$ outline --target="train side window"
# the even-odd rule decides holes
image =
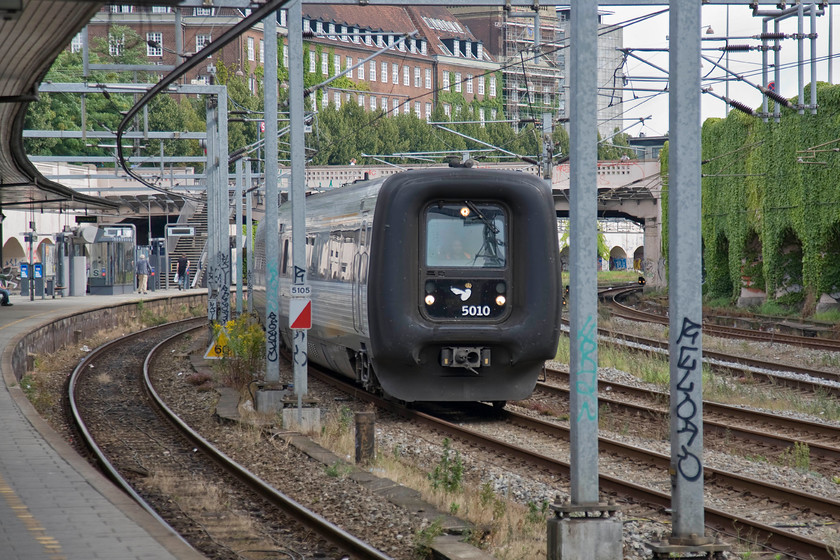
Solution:
[[[430,205],[426,210],[425,223],[425,259],[427,267],[496,268],[504,268],[506,264],[506,246],[507,214],[503,206],[496,203],[481,203],[469,201],[441,202]]]

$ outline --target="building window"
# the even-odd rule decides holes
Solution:
[[[454,39],[453,44],[453,54],[456,58],[460,56],[460,42],[458,39]]]
[[[83,46],[82,39],[82,34],[78,33],[71,41],[71,52],[75,53],[81,51]]]
[[[346,92],[345,95],[345,99],[347,103],[350,103],[352,96],[353,95],[349,92]]]
[[[302,24],[302,31],[305,33],[311,32],[310,24],[310,20],[308,19],[303,19]]]
[[[467,75],[466,84],[466,93],[472,94],[473,92],[473,76],[470,74]]]
[[[329,22],[328,27],[328,38],[334,40],[336,40],[336,34],[335,36],[336,28],[335,24]]]
[[[420,110],[421,112],[421,105],[420,101],[415,101],[414,104],[414,113],[419,119],[421,115]]]
[[[352,38],[352,42],[358,44],[360,43],[360,39],[359,35],[360,31],[359,29],[354,27],[355,28],[351,28]]]
[[[447,103],[444,103],[443,106],[444,112],[447,117],[450,117],[451,115],[451,105]]]
[[[480,60],[484,59],[483,58],[483,44],[478,42],[477,47],[477,58]]]
[[[247,56],[249,61],[255,61],[255,45],[253,37],[247,37]]]
[[[414,87],[416,88],[420,88],[421,86],[421,76],[420,67],[419,67],[414,66]],[[419,116],[419,111],[418,114]]]
[[[202,49],[212,41],[211,35],[207,34],[200,34],[196,36],[196,53]]]
[[[432,105],[430,102],[426,102],[425,105],[425,119],[427,122],[431,120],[432,109]]]
[[[365,102],[365,96],[361,94],[357,94],[357,98],[358,106],[364,108]]]
[[[370,110],[372,111],[376,111],[377,107],[377,99],[374,95],[370,95]]]
[[[345,60],[346,66],[345,64],[345,69],[349,68],[353,66],[353,60],[351,56],[346,56]],[[352,77],[352,76],[353,75],[349,76]]]
[[[455,76],[455,82],[454,86],[455,88],[455,92],[459,92],[459,94],[462,90],[462,84],[461,73],[456,71]]]
[[[401,52],[405,52],[406,51],[406,47],[405,42],[404,40],[397,45],[397,49]]]
[[[489,86],[490,90],[489,94],[491,98],[496,96],[496,79],[495,75],[491,75],[490,78],[490,84]]]
[[[543,86],[543,101],[544,105],[550,106],[552,103],[552,99],[551,90],[550,86]]]
[[[258,94],[257,93],[257,84],[256,77],[252,75],[249,78],[249,86],[250,92],[254,95]]]
[[[342,26],[340,27],[341,33],[340,40],[344,42],[348,42],[349,40],[347,33],[347,28],[346,26]]]
[[[152,57],[163,57],[162,40],[163,42],[162,33],[161,32],[150,32],[146,34],[147,52],[147,56]]]
[[[425,72],[425,88],[427,89],[431,89],[432,87],[432,82],[431,69],[426,67]]]
[[[377,79],[377,63],[374,59],[369,62],[369,80],[374,83]]]
[[[412,53],[416,53],[417,51],[416,43],[416,39],[412,38],[409,43],[409,51]]]
[[[381,69],[380,78],[382,83],[387,83],[388,79],[388,63],[386,62],[382,62],[381,65]]]
[[[334,103],[337,110],[341,107],[341,92],[335,90],[334,95]]]
[[[211,8],[197,7],[193,9],[193,15],[196,16],[212,16],[213,14],[213,9]]]
[[[495,109],[491,109],[491,120],[495,120],[497,116],[497,110]]]
[[[410,70],[408,66],[404,64],[403,69],[403,85],[406,86],[410,86]]]
[[[385,46],[385,40],[383,35],[378,35],[377,38],[377,46],[381,48],[384,48]]]
[[[472,54],[472,45],[471,41],[466,41],[465,44],[465,57],[470,58]]]
[[[258,54],[260,63],[265,63],[265,44],[264,39],[259,39],[259,50]],[[288,67],[287,60],[287,49],[284,49],[284,59],[282,63],[284,67]]]
[[[442,75],[442,87],[444,91],[450,91],[450,74],[448,71],[444,71]]]
[[[316,22],[316,26],[315,33],[318,35],[323,35],[323,22],[319,21]]]
[[[482,125],[483,126],[484,126],[485,120],[485,109],[483,108],[479,108],[479,118]]]
[[[392,99],[392,111],[394,116],[398,115],[399,107],[399,101],[397,98],[393,98],[395,99]]]
[[[156,6],[152,6],[152,13],[156,13],[160,14],[171,13],[171,7]]]
[[[112,56],[121,56],[123,52],[124,42],[124,35],[117,36],[109,33],[109,54]]]
[[[281,27],[287,27],[287,11],[285,10],[281,10],[279,11],[280,15],[280,23],[279,23]]]
[[[364,41],[366,45],[371,46],[372,46],[372,36],[370,31],[366,31],[364,37]]]
[[[396,63],[392,63],[391,68],[392,66],[392,83],[396,85],[400,84],[399,83],[399,65]]]
[[[329,63],[328,58],[328,53],[322,52],[321,61],[321,73],[326,77],[329,73],[328,68]]]
[[[381,100],[381,104],[382,110],[386,112],[387,114],[388,108],[388,98],[384,97],[382,97]]]
[[[405,115],[406,115],[410,114],[411,110],[410,107],[410,103],[407,101],[403,103],[403,111]]]
[[[341,56],[337,54],[335,54],[333,58],[334,70],[334,76],[338,76],[341,72]]]
[[[309,72],[311,73],[315,73],[316,69],[316,54],[315,50],[310,50],[309,53]]]
[[[421,40],[420,43],[420,51],[422,55],[427,55],[427,43],[425,40]]]
[[[365,74],[364,64],[361,64],[362,60],[361,58],[358,58],[356,63],[360,65],[357,68],[357,78],[360,80],[364,80]]]
[[[478,94],[480,95],[484,95],[485,93],[485,77],[483,76],[479,76],[478,79]]]

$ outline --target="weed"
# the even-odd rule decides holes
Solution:
[[[549,501],[543,500],[539,506],[533,502],[527,502],[528,511],[526,518],[526,522],[535,525],[541,525],[545,523],[549,510]]]
[[[336,461],[331,465],[325,466],[325,472],[329,477],[336,478],[342,478],[352,472],[352,467],[349,465],[341,461]]]
[[[793,447],[790,447],[784,450],[780,457],[780,463],[785,466],[792,467],[805,471],[809,470],[810,464],[810,453],[809,446],[803,442],[795,442]]]
[[[449,511],[451,515],[457,515],[458,512],[460,508],[460,504],[459,504],[455,502],[451,502],[449,507]]]
[[[255,377],[262,373],[265,363],[265,333],[255,318],[248,315],[242,315],[236,319],[229,321],[223,327],[218,324],[212,324],[214,340],[217,340],[223,329],[227,339],[227,349],[222,352],[222,357],[214,366],[219,375],[221,382],[225,385],[242,391]]]
[[[444,533],[443,532],[442,523],[441,519],[435,519],[430,525],[418,531],[414,536],[414,544],[415,552],[419,558],[423,558],[428,557],[431,553],[431,547],[434,539]]]
[[[452,457],[453,452],[450,446],[450,442],[449,438],[445,438],[443,442],[443,448],[442,457],[432,473],[428,475],[434,489],[442,489],[449,494],[460,490],[463,488],[463,480],[464,466],[459,451],[454,451],[454,460]]]

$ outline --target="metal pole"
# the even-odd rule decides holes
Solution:
[[[592,92],[597,91],[597,73],[592,70],[597,67],[597,2],[577,2],[572,4],[570,41],[571,75],[576,76],[570,87],[571,140],[570,159],[570,290],[572,295],[570,313],[570,386],[575,389],[570,393],[571,497],[573,505],[597,504],[599,500],[598,478],[597,317],[597,106],[592,101]]]
[[[816,5],[812,2],[810,9],[810,27],[811,37],[810,35],[811,59],[810,63],[811,71],[811,85],[810,98],[811,114],[817,114],[817,25],[816,21],[817,13]]]
[[[799,84],[799,93],[798,100],[799,108],[798,113],[801,115],[805,113],[804,108],[805,104],[804,91],[805,82],[803,61],[804,57],[804,4],[798,4],[797,9],[797,27],[798,31],[797,44],[798,63],[797,67]]]
[[[671,544],[700,545],[704,536],[703,475],[702,388],[701,369],[702,359],[701,336],[702,313],[701,300],[701,217],[700,66],[697,62],[701,54],[701,0],[670,0],[670,88],[669,104],[671,144],[668,186],[669,190],[670,360],[671,398],[670,410],[671,464],[673,522]]]
[[[236,162],[236,179],[235,202],[235,243],[237,256],[235,265],[233,269],[236,281],[236,310],[237,314],[241,314],[243,310],[243,265],[244,261],[242,252],[243,248],[242,239],[242,210],[243,174],[243,161],[240,157]]]
[[[265,206],[266,236],[266,350],[267,354],[266,379],[268,383],[278,383],[280,379],[279,366],[279,344],[280,340],[279,317],[279,265],[278,188],[277,135],[277,107],[278,103],[277,78],[277,31],[276,12],[272,12],[264,21],[265,47],[265,77],[264,100],[265,134],[265,174],[266,196]]]
[[[221,282],[220,291],[220,320],[224,323],[230,320],[230,292],[231,272],[229,229],[230,231],[230,195],[228,165],[229,160],[228,139],[227,88],[221,88],[218,97],[219,131],[219,162],[218,169],[220,184],[218,212],[218,233],[219,237],[218,246],[219,252],[218,263]]]
[[[293,284],[297,286],[307,286],[305,259],[305,241],[306,237],[305,222],[305,160],[303,72],[302,12],[301,0],[293,0],[288,5],[289,71],[290,145],[291,172],[290,187],[290,197],[292,205],[292,238],[294,274]],[[308,393],[307,378],[307,331],[302,329],[294,330],[294,372],[295,392],[298,402],[298,420],[301,420],[302,397]]]

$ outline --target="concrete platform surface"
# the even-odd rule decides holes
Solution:
[[[138,294],[33,299],[12,295],[12,307],[0,307],[0,371],[4,377],[0,393],[0,556],[5,560],[135,560],[199,559],[204,557],[168,531],[83,459],[54,431],[41,419],[21,390],[12,370],[12,350],[23,335],[55,319],[90,309],[121,303],[196,293],[200,290],[179,291],[175,289]]]

